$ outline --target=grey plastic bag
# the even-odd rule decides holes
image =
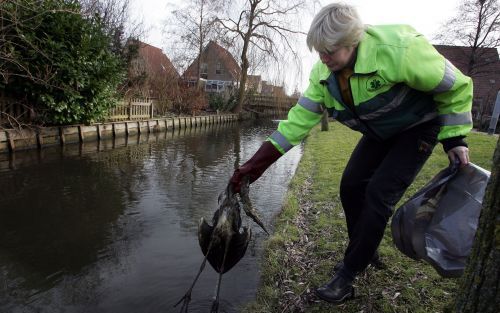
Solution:
[[[392,219],[391,228],[393,240],[398,249],[408,256],[414,259],[421,259],[431,264],[442,277],[457,277],[462,274],[474,240],[485,190],[490,174],[489,172],[474,164],[470,164],[462,168],[454,165],[441,171],[426,185],[397,210]]]

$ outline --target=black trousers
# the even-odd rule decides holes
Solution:
[[[349,243],[344,256],[344,269],[353,276],[366,268],[378,247],[384,234],[385,228],[395,206],[414,179],[430,155],[437,142],[437,137],[440,127],[439,123],[436,119],[416,126],[382,142],[363,136],[354,150],[342,176],[340,190],[340,195],[346,219],[349,239]]]

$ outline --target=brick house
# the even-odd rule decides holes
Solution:
[[[210,41],[201,54],[200,73],[200,80],[204,82],[204,89],[208,92],[220,92],[237,88],[241,73],[241,69],[233,56],[225,49],[213,41]],[[195,85],[197,81],[197,67],[198,57],[187,69],[183,75],[183,79],[188,82],[189,85]]]
[[[170,86],[177,85],[180,76],[168,57],[163,53],[161,49],[156,47],[139,41],[138,55],[131,63],[129,70],[129,78],[131,82],[132,92],[143,97],[150,98],[161,98]]]
[[[287,95],[283,86],[277,86],[272,84],[267,81],[262,81],[262,90],[261,94],[264,95],[278,97],[284,97]]]
[[[479,48],[476,53],[477,59],[476,64],[469,72],[469,59],[472,51],[472,47],[439,45],[433,45],[437,50],[465,74],[469,76],[473,79],[474,87],[473,106],[472,110],[475,127],[483,129],[489,123],[497,95],[500,88],[500,64],[498,52],[496,48]]]

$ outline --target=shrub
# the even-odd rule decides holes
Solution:
[[[222,110],[222,109],[225,105],[225,100],[221,93],[210,93],[208,99],[209,107],[214,110]]]
[[[3,79],[0,83],[0,87],[6,96],[21,100],[33,107],[41,123],[56,124],[90,123],[106,115],[109,109],[116,104],[116,93],[117,87],[124,77],[124,62],[111,51],[112,41],[105,33],[103,24],[99,16],[83,17],[78,1],[68,0],[55,0],[37,1],[20,0],[0,2],[2,28],[1,32],[2,42],[0,50],[2,62],[0,69]]]
[[[211,93],[210,92],[208,101],[209,103],[209,107],[214,110],[227,111],[229,111],[235,106],[237,98],[235,92],[231,90],[230,90],[219,93]]]
[[[182,87],[178,96],[173,102],[173,107],[174,111],[178,114],[186,114],[191,115],[196,114],[200,112],[208,107],[208,99],[207,94],[203,91],[199,89],[192,87]]]

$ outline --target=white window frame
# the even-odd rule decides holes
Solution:
[[[217,62],[216,65],[216,71],[215,71],[217,75],[223,75],[224,73],[224,69],[221,62]]]

